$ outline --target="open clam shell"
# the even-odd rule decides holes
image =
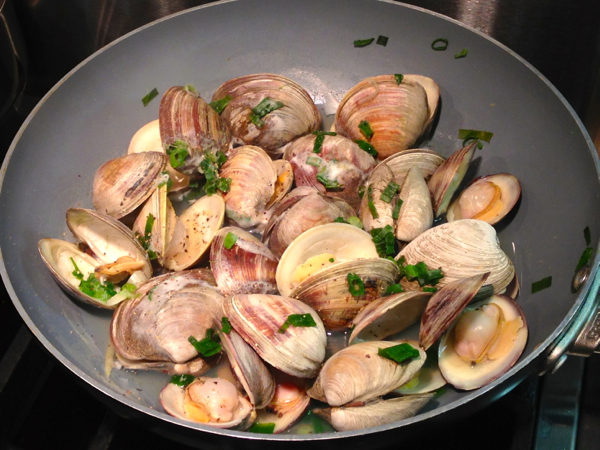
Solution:
[[[400,251],[397,259],[404,256],[407,264],[416,264],[422,261],[430,268],[441,268],[445,276],[437,283],[440,287],[453,281],[490,271],[487,283],[492,284],[496,293],[501,293],[513,279],[515,271],[513,264],[501,248],[494,228],[485,222],[473,219],[464,219],[437,226],[428,230],[416,238]],[[402,279],[401,283],[406,290],[418,290],[416,282],[412,282]]]
[[[486,333],[495,339],[487,344],[481,341],[474,341],[468,346],[485,348],[485,354],[477,361],[472,361],[461,358],[456,351],[458,339],[456,330],[461,321],[460,317],[448,330],[442,338],[439,349],[439,367],[445,379],[456,388],[467,390],[475,389],[491,382],[502,375],[515,364],[525,347],[528,334],[527,322],[520,306],[509,297],[496,295],[486,300],[469,305],[463,314],[467,314],[481,309],[488,305],[492,305],[501,311],[501,319],[499,323],[490,320],[485,314],[480,314],[485,320],[477,320],[469,321],[467,328],[473,330],[478,339],[486,335],[485,328],[491,323],[500,328],[495,332]],[[462,330],[465,336],[470,332]],[[470,338],[465,338],[465,342],[469,342]]]
[[[341,350],[328,359],[321,370],[313,386],[308,390],[308,394],[313,398],[327,403],[331,406],[341,406],[353,402],[367,401],[388,393],[409,381],[425,362],[426,354],[424,350],[418,349],[419,357],[400,364],[379,355],[378,350],[396,346],[401,342],[381,341],[371,341],[352,345]]]
[[[432,226],[434,217],[430,193],[423,176],[417,165],[409,170],[399,195],[400,201],[403,202],[400,208],[395,233],[398,240],[406,242],[410,242]]]
[[[370,234],[352,225],[339,223],[330,223],[312,228],[299,235],[288,247],[282,256],[277,269],[276,278],[278,289],[283,296],[287,296],[303,281],[322,270],[338,263],[364,258],[379,258],[378,254]]]
[[[285,145],[299,137],[319,129],[321,122],[321,118],[317,108],[310,96],[302,87],[289,78],[275,74],[264,73],[240,77],[228,81],[221,85],[213,95],[212,101],[220,100],[227,96],[232,98],[223,111],[221,116],[228,125],[233,136],[245,144],[259,146],[272,156],[280,156]],[[258,121],[251,121],[252,110],[266,98],[283,103],[282,107],[271,112],[262,118],[263,125]]]
[[[224,305],[224,311],[234,328],[259,355],[263,359],[276,368],[288,374],[301,378],[310,378],[315,376],[325,356],[326,335],[323,324],[315,311],[307,305],[295,299],[271,295],[250,294],[246,295],[236,295],[226,298]],[[315,327],[307,327],[291,326],[282,332],[279,331],[291,314],[310,314],[316,323]]]
[[[225,227],[217,232],[211,245],[210,258],[210,264],[219,288],[224,296],[255,293],[260,294],[277,294],[277,289],[275,277],[278,261],[277,257],[259,240],[248,232],[236,227]],[[225,247],[225,239],[230,233],[237,237],[234,245],[230,248]]]
[[[421,84],[426,77],[413,77],[405,74],[403,81],[399,85],[393,75],[382,75],[363,80],[349,90],[341,101],[337,110],[334,125],[337,132],[353,140],[365,138],[358,125],[364,121],[368,122],[373,132],[373,136],[368,139],[378,152],[380,161],[400,151],[410,148],[425,131],[431,122],[437,105],[437,101],[430,106],[426,89],[438,88],[433,81]],[[433,99],[436,95],[434,91],[428,96]],[[439,87],[437,93],[439,98]]]
[[[299,385],[298,380],[294,380],[290,377],[282,377],[279,371],[277,378],[277,383],[275,393],[271,402],[263,409],[258,409],[256,423],[271,423],[275,424],[273,432],[275,434],[280,433],[288,428],[299,419],[309,405],[310,399],[303,387]]]
[[[394,283],[399,274],[398,266],[391,260],[380,258],[347,261],[331,266],[306,279],[301,283],[290,293],[291,297],[296,298],[309,305],[318,313],[327,329],[336,330],[349,327],[351,322],[362,308],[382,296],[390,285]],[[353,275],[355,280],[359,279],[363,287],[362,292],[352,292],[351,287],[355,288],[354,281],[348,279],[349,274]]]
[[[167,161],[165,153],[151,152],[143,152],[130,154],[113,159],[103,164],[95,173],[92,191],[92,199],[95,209],[102,213],[118,219],[125,216],[134,210],[150,197],[158,184],[161,173],[164,169]]]

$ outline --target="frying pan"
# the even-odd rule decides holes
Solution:
[[[1,276],[19,313],[42,344],[71,371],[128,414],[150,420],[153,426],[184,437],[194,445],[244,446],[254,448],[315,445],[327,447],[398,440],[419,430],[430,429],[437,421],[467,413],[505,393],[528,375],[556,363],[579,333],[597,308],[597,256],[587,281],[576,293],[571,286],[578,260],[586,245],[582,231],[589,226],[595,249],[600,233],[600,204],[599,161],[589,137],[570,106],[540,73],[501,44],[448,18],[417,8],[392,2],[368,0],[243,0],[221,2],[186,11],[142,28],[104,48],[75,68],[46,95],[20,129],[2,165],[0,199]],[[91,207],[91,181],[96,168],[106,161],[125,153],[130,138],[139,127],[158,117],[158,99],[143,107],[140,99],[154,87],[162,94],[172,85],[193,84],[205,99],[225,80],[255,72],[276,72],[294,79],[310,92],[327,120],[345,91],[363,78],[381,74],[412,73],[430,76],[441,86],[441,112],[429,139],[422,144],[447,156],[462,145],[456,134],[461,127],[492,131],[495,137],[477,154],[469,177],[507,171],[521,180],[523,192],[517,211],[498,227],[500,244],[515,264],[522,289],[518,298],[529,323],[529,340],[523,356],[511,370],[490,385],[469,393],[449,389],[413,419],[366,430],[309,436],[293,435],[269,436],[226,430],[217,430],[175,419],[162,412],[157,393],[167,380],[163,374],[113,370],[109,378],[104,373],[110,313],[80,304],[65,294],[53,280],[38,255],[37,243],[40,238],[69,236],[64,212],[72,206]],[[388,44],[354,48],[353,40],[387,35]],[[531,295],[531,283],[552,275],[552,287]],[[431,43],[440,36],[449,40],[447,51],[432,51]],[[466,48],[469,55],[458,59],[453,56]]]

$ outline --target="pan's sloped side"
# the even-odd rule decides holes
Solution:
[[[97,53],[64,78],[38,106],[14,142],[2,167],[2,187],[0,193],[0,246],[2,253],[2,277],[18,310],[38,338],[65,366],[103,393],[143,413],[173,424],[184,424],[163,414],[158,404],[158,391],[167,378],[162,374],[115,372],[109,377],[103,374],[110,313],[75,303],[56,285],[37,254],[37,243],[40,238],[69,235],[63,217],[68,207],[91,205],[91,181],[96,168],[109,159],[125,153],[129,140],[139,127],[158,117],[158,99],[143,107],[140,99],[155,86],[161,94],[172,85],[194,84],[205,99],[225,80],[250,73],[275,72],[292,78],[309,91],[324,114],[330,114],[347,89],[363,78],[380,74],[415,73],[431,77],[440,85],[442,98],[440,117],[430,140],[423,144],[447,156],[462,145],[457,136],[459,127],[494,131],[493,141],[477,154],[471,176],[508,171],[522,180],[523,195],[516,212],[499,227],[502,246],[515,263],[523,289],[519,299],[530,325],[530,338],[523,358],[511,372],[487,388],[470,393],[448,392],[437,400],[437,409],[387,429],[433,417],[464,403],[484,402],[505,390],[512,380],[521,379],[574,316],[588,287],[579,294],[570,293],[571,276],[585,244],[582,231],[588,225],[595,243],[600,235],[598,158],[582,126],[562,97],[532,68],[494,41],[441,16],[396,3],[367,0],[346,0],[343,6],[332,0],[247,0],[221,3],[189,11],[140,29]],[[354,48],[354,39],[387,35],[389,44]],[[553,287],[534,295],[530,294],[531,283],[551,274]],[[441,36],[451,43],[447,52],[432,52],[430,43]],[[469,51],[467,58],[455,59],[454,54],[466,47]],[[248,435],[225,431],[220,433],[236,437]],[[359,433],[340,433],[339,437],[363,435]]]

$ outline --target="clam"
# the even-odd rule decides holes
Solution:
[[[229,149],[230,135],[227,125],[221,118],[194,90],[187,86],[183,87],[176,86],[168,89],[162,97],[159,109],[159,120],[160,134],[163,146],[169,154],[171,146],[177,147],[181,153],[178,163],[175,168],[189,175],[195,172],[204,158],[204,152],[215,154],[220,151],[224,153]]]
[[[128,147],[127,154],[147,152],[157,152],[166,153],[161,141],[159,124],[159,120],[157,119],[141,127],[133,136]],[[170,191],[177,191],[187,187],[190,181],[189,176],[183,174],[176,170],[168,163],[165,168],[172,183]]]
[[[386,349],[398,345],[400,342],[382,341],[371,341],[352,345],[338,352],[326,361],[314,384],[308,391],[309,396],[320,401],[326,402],[331,406],[340,406],[355,402],[367,401],[386,394],[408,382],[424,363],[426,358],[426,352],[418,347],[419,356],[415,358],[400,364],[377,354],[380,349]]]
[[[347,431],[358,430],[397,422],[412,417],[428,403],[435,396],[432,394],[420,394],[418,395],[410,395],[388,399],[377,398],[368,401],[363,404],[351,405],[329,408],[319,408],[314,410],[314,413],[323,417],[338,431]]]
[[[498,222],[507,215],[517,202],[520,196],[521,191],[520,184],[516,177],[508,174],[497,174],[483,177],[476,179],[467,187],[449,207],[447,213],[447,221],[451,221],[470,218],[482,220],[493,225]]]
[[[241,227],[246,228],[255,226],[263,221],[263,216],[276,193],[275,188],[278,177],[276,168],[271,159],[262,149],[254,146],[244,146],[235,149],[221,169],[219,177],[231,179],[230,189],[224,196],[227,216]]]
[[[229,97],[230,101],[222,112],[221,116],[228,125],[233,137],[245,145],[252,145],[260,147],[273,156],[278,156],[282,154],[285,145],[299,137],[319,129],[321,122],[321,118],[317,108],[310,96],[302,87],[289,78],[280,75],[263,73],[236,78],[228,81],[221,85],[214,94],[212,100],[217,101]],[[277,104],[276,109],[262,107],[266,103]]]
[[[316,312],[307,305],[297,300],[279,296],[254,294],[228,296],[224,303],[224,311],[235,330],[241,335],[248,344],[254,348],[261,358],[276,368],[290,375],[302,378],[310,378],[315,376],[325,356],[326,335],[324,327]],[[315,326],[290,326],[285,330],[284,324],[289,320],[291,315],[308,315],[312,316]]]
[[[315,140],[321,136],[309,135],[298,139],[287,147],[284,156],[292,164],[296,186],[312,186],[326,196],[341,198],[355,208],[360,204],[358,189],[368,177],[375,165],[375,159],[351,140],[341,135],[325,135],[319,151],[315,154]]]
[[[280,257],[292,241],[305,231],[316,226],[332,222],[339,217],[346,219],[355,215],[354,209],[347,203],[340,199],[326,197],[310,186],[302,186],[291,191],[281,202],[273,214],[263,233],[263,241],[268,242],[268,246],[274,254]]]
[[[164,169],[167,159],[166,154],[155,152],[144,152],[122,156],[104,163],[95,173],[92,191],[92,199],[95,209],[102,213],[118,219],[125,216],[134,210],[150,197],[160,182],[161,173]]]
[[[513,264],[501,248],[494,228],[485,222],[473,219],[464,219],[443,224],[430,229],[423,233],[402,249],[396,259],[404,257],[406,264],[413,265],[423,261],[429,268],[441,268],[445,276],[439,281],[438,286],[442,286],[453,281],[489,271],[490,273],[487,283],[492,284],[496,293],[501,293],[509,284],[513,278],[515,272]],[[402,278],[401,283],[407,290],[417,290],[416,283]]]
[[[309,405],[310,399],[306,393],[305,389],[300,386],[289,377],[289,380],[281,379],[285,377],[279,376],[280,380],[278,381],[272,401],[263,409],[257,410],[256,423],[271,423],[275,425],[273,431],[274,434],[280,433],[290,427],[304,412]]]
[[[202,423],[212,427],[221,428],[230,428],[247,429],[252,424],[255,414],[252,405],[243,395],[238,392],[236,387],[230,382],[221,378],[211,378],[201,377],[184,387],[170,382],[160,393],[160,402],[166,412],[175,417],[185,420]]]
[[[281,258],[277,268],[276,279],[279,292],[284,296],[288,296],[300,283],[324,269],[339,263],[358,259],[371,258],[378,258],[378,254],[370,234],[352,225],[339,223],[330,223],[312,228],[299,235],[287,248]]]
[[[524,349],[528,334],[527,325],[524,314],[518,304],[508,297],[496,295],[486,300],[469,305],[442,338],[439,350],[439,365],[444,378],[457,389],[471,390],[486,385],[502,375],[517,361]]]
[[[436,218],[445,213],[453,196],[463,179],[465,175],[477,145],[477,140],[476,140],[454,153],[439,166],[431,177],[428,182],[428,186],[431,193]]]
[[[194,265],[209,248],[216,233],[223,224],[225,209],[225,204],[221,195],[214,195],[203,197],[192,204],[181,216],[176,222],[171,241],[166,249],[164,267],[174,271],[186,269]]]
[[[439,89],[433,80],[423,76],[405,75],[401,83],[398,83],[393,75],[383,75],[363,80],[349,90],[341,101],[337,110],[334,125],[337,132],[353,140],[367,140],[374,146],[382,160],[397,152],[410,148],[427,130],[435,114],[439,96]],[[373,133],[365,135],[359,125],[368,123]]]
[[[277,294],[277,289],[275,277],[278,262],[278,258],[258,239],[249,233],[239,228],[225,227],[217,232],[212,242],[210,254],[210,264],[220,290],[224,296],[255,293],[262,294]],[[236,241],[230,244],[227,239]]]
[[[398,240],[406,242],[410,242],[433,225],[433,212],[431,199],[429,190],[422,174],[418,166],[415,166],[409,170],[399,195],[399,198],[402,203],[399,212],[395,233]]]

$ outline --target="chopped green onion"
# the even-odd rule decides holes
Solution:
[[[155,286],[149,291],[148,296],[148,300],[151,301],[152,301],[152,297],[155,290],[157,286]]]
[[[212,356],[220,352],[222,348],[218,341],[218,337],[214,335],[214,330],[211,328],[206,331],[206,337],[199,341],[193,336],[189,336],[188,340],[194,347],[202,356],[207,357]]]
[[[344,223],[348,224],[350,222],[346,221],[343,217],[338,217],[332,222],[337,223]]]
[[[383,228],[374,228],[369,231],[371,235],[377,251],[380,256],[384,257],[395,254],[395,236],[393,228],[389,225],[387,225]]]
[[[188,145],[184,141],[178,140],[171,144],[166,150],[166,152],[170,159],[170,165],[175,169],[180,167],[184,165],[186,159],[189,155],[188,150]]]
[[[121,290],[123,290],[127,291],[134,294],[137,289],[136,285],[135,285],[131,283],[125,283],[121,288]]]
[[[313,148],[313,153],[321,153],[322,144],[323,144],[325,136],[323,135],[317,135],[315,138]]]
[[[142,98],[142,102],[144,106],[145,107],[155,98],[159,95],[158,90],[155,88],[153,88],[147,95]]]
[[[355,40],[353,43],[354,47],[364,47],[369,45],[374,41],[374,37],[369,39]]]
[[[454,55],[455,60],[456,59],[463,58],[467,56],[468,50],[465,48],[460,52]]]
[[[312,134],[318,136],[336,136],[337,134],[336,132],[318,131],[313,131]]]
[[[586,243],[588,246],[591,244],[591,234],[589,226],[586,226],[584,230],[584,236]]]
[[[357,139],[357,140],[353,141],[357,144],[358,144],[359,148],[365,151],[375,158],[376,160],[378,157],[378,153],[375,148],[374,146],[367,142],[366,141]]]
[[[334,263],[335,261],[335,259],[334,258],[330,258],[329,261],[329,262]]]
[[[166,177],[166,181],[161,182],[158,186],[158,188],[160,188],[166,185],[168,191],[172,188],[173,184],[173,182],[170,177],[168,171],[164,171],[160,174]]]
[[[443,386],[434,391],[434,397],[432,398],[437,398],[442,395],[446,392],[446,390],[445,386]]]
[[[587,247],[583,252],[579,260],[575,271],[577,271],[582,267],[588,264],[589,260],[590,260],[593,253],[593,248],[591,247]]]
[[[363,225],[361,220],[356,216],[352,216],[348,218],[348,222],[347,223],[361,229],[363,229]]]
[[[401,74],[394,74],[394,75],[397,85],[400,85],[402,82],[404,78],[405,77]]]
[[[324,174],[326,170],[326,166],[324,168],[320,170],[316,177],[317,181],[321,183],[326,189],[343,189],[343,185],[340,185],[338,181],[336,180],[331,180],[327,178]]]
[[[231,332],[232,328],[232,327],[227,317],[222,317],[221,322],[221,331],[226,334],[228,334]]]
[[[448,40],[444,38],[438,38],[433,41],[431,45],[431,48],[436,51],[444,51],[447,49],[448,45]]]
[[[101,283],[100,280],[96,279],[94,273],[89,273],[87,280],[84,279],[84,276],[79,269],[72,256],[70,259],[74,267],[74,271],[72,273],[76,278],[80,280],[79,289],[87,295],[95,299],[105,302],[115,295],[118,293],[114,289],[114,284],[110,282]]]
[[[390,181],[380,196],[380,200],[381,200],[387,203],[390,203],[395,195],[397,194],[399,189],[399,185],[396,183],[392,181]]]
[[[348,289],[352,296],[357,297],[365,294],[365,287],[363,282],[361,278],[357,275],[353,273],[348,273],[346,278],[348,283]]]
[[[145,225],[144,235],[143,236],[136,232],[135,236],[142,247],[147,253],[150,259],[153,260],[157,259],[158,255],[154,251],[150,249],[150,245],[152,236],[152,229],[155,221],[155,217],[151,214],[148,214]]]
[[[236,244],[238,238],[239,237],[231,232],[228,232],[223,242],[224,247],[229,250]]]
[[[403,343],[398,345],[386,348],[382,348],[378,349],[378,355],[391,360],[399,364],[409,359],[414,359],[419,357],[420,352],[409,344],[407,343]]]
[[[358,196],[362,199],[363,195],[364,196],[365,191],[365,187],[364,185],[360,185],[358,189]]]
[[[195,377],[191,375],[187,374],[176,374],[171,377],[170,382],[170,383],[174,384],[178,386],[184,387],[192,383],[195,379]]]
[[[404,292],[404,288],[399,284],[391,284],[387,289],[385,293],[386,296],[389,295]]]
[[[249,428],[249,432],[259,433],[264,434],[273,434],[275,427],[275,423],[255,423]]]
[[[369,186],[367,190],[368,202],[368,207],[372,216],[373,219],[377,219],[379,217],[378,212],[375,206],[373,198],[373,191],[371,186]]]
[[[252,109],[252,114],[250,115],[250,119],[259,129],[264,125],[264,121],[261,120],[268,114],[285,106],[282,102],[273,100],[266,96],[259,104]]]
[[[494,133],[486,131],[466,129],[459,129],[458,135],[459,139],[468,140],[475,139],[484,141],[489,143],[492,138]]]
[[[421,288],[427,285],[434,286],[438,283],[440,279],[444,277],[441,268],[435,269],[429,269],[426,264],[422,261],[414,265],[404,265],[403,261],[399,261],[399,265],[402,265],[401,270],[410,282],[411,281],[417,280]]]
[[[218,190],[225,193],[229,192],[232,180],[231,178],[218,178],[217,183],[216,181],[216,186]]]
[[[219,114],[221,114],[226,107],[231,102],[232,98],[230,95],[226,95],[226,96],[219,100],[215,100],[215,101],[209,103],[209,105],[213,110]]]
[[[292,314],[288,316],[286,320],[278,330],[279,333],[284,333],[290,326],[299,327],[316,327],[317,325],[314,319],[310,313],[304,314]]]
[[[322,159],[317,157],[312,156],[308,156],[306,160],[306,164],[315,167],[321,167],[322,163]]]
[[[358,126],[360,130],[363,135],[368,140],[366,141],[370,141],[373,136],[374,132],[371,127],[368,121],[364,120],[360,122]]]
[[[183,89],[190,93],[194,93],[197,94],[198,92],[194,85],[190,84],[186,84]]]
[[[552,276],[549,276],[533,283],[532,284],[532,289],[531,293],[533,294],[550,287],[552,282]]]
[[[398,199],[396,204],[392,212],[392,217],[394,220],[398,220],[399,216],[399,214],[403,201],[400,199]]]
[[[388,37],[381,35],[377,38],[376,44],[379,45],[386,46],[388,41]]]
[[[206,179],[206,182],[204,186],[204,191],[208,196],[215,194],[218,190],[222,192],[228,192],[230,188],[231,182],[231,178],[221,178],[218,176],[218,172],[222,165],[227,161],[227,156],[222,152],[218,150],[215,154],[207,150],[204,153],[204,157],[200,164],[200,168]]]
[[[423,287],[423,292],[428,292],[433,293],[437,292],[437,288],[433,287]]]

